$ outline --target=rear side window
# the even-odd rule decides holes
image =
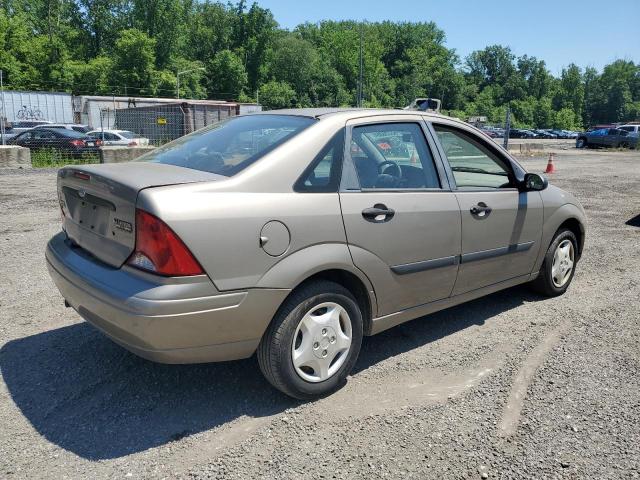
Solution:
[[[244,169],[315,122],[313,118],[296,116],[263,114],[235,117],[209,126],[173,141],[146,155],[141,161],[174,165],[231,177]]]
[[[344,129],[341,129],[327,144],[319,153],[294,186],[294,190],[298,192],[337,192],[339,186],[342,169],[342,165],[344,145]]]

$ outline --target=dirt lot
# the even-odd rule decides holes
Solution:
[[[232,363],[191,366],[162,366],[136,358],[104,338],[64,305],[46,272],[43,253],[47,239],[60,229],[53,171],[0,171],[0,371],[0,478],[397,478],[640,478],[640,170],[640,152],[559,151],[552,182],[574,193],[583,202],[590,221],[584,256],[569,292],[561,298],[543,299],[521,286],[392,329],[366,340],[355,372],[341,392],[315,403],[299,404],[277,393],[260,377],[255,359]],[[542,171],[547,160],[537,156],[521,160],[532,171]]]

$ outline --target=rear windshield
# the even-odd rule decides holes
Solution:
[[[226,176],[231,176],[239,172],[275,148],[293,137],[315,121],[311,118],[294,116],[269,115],[252,115],[235,117],[209,126],[169,143],[146,155],[140,161],[168,164],[204,171]]]

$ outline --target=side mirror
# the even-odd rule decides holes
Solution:
[[[527,173],[524,178],[523,185],[525,191],[540,191],[546,189],[548,185],[548,179],[543,175],[535,173]]]

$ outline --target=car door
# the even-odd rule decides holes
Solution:
[[[471,130],[444,123],[433,122],[432,126],[438,140],[439,148],[446,159],[445,165],[452,177],[451,181],[461,210],[461,260],[453,295],[459,295],[479,288],[531,274],[540,246],[543,220],[543,203],[539,192],[521,192],[517,187],[516,173],[525,174],[519,166],[482,137]]]
[[[613,147],[617,145],[619,137],[618,134],[618,130],[614,128],[609,128],[611,129],[608,129],[605,136],[603,137],[604,141],[604,145],[611,147]]]
[[[57,140],[58,136],[54,132],[53,130],[49,131],[50,130],[40,129],[37,128],[33,130],[33,136],[32,140],[33,148],[51,148],[58,147],[59,143]]]
[[[433,140],[420,116],[383,116],[373,122],[371,118],[348,121],[342,185],[340,199],[347,239],[353,261],[370,279],[375,289],[380,316],[447,297],[451,294],[456,278],[460,248],[460,214],[455,194],[450,190],[441,161],[433,153]]]

